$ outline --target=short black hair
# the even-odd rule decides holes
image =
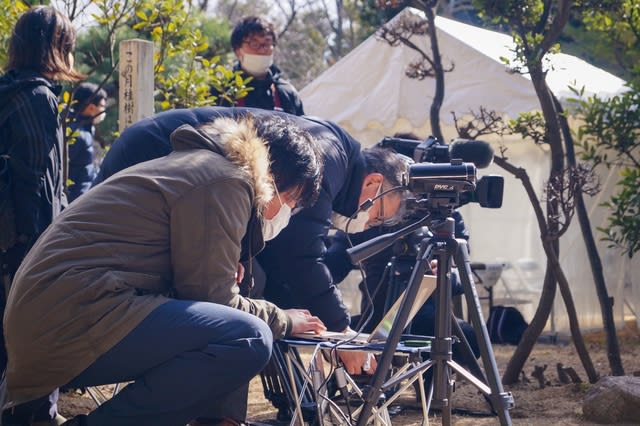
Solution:
[[[273,25],[265,19],[257,16],[247,16],[240,20],[235,26],[231,35],[231,44],[234,51],[240,48],[247,37],[253,34],[263,34],[272,36],[275,45],[277,41],[277,37]]]
[[[319,194],[323,170],[322,154],[316,141],[310,133],[300,127],[291,120],[280,116],[271,115],[255,118],[255,125],[258,136],[267,141],[270,159],[270,170],[275,180],[275,184],[279,191],[287,191],[298,187],[297,197],[299,207],[308,207],[314,204]]]
[[[106,100],[108,96],[105,90],[95,83],[85,82],[78,84],[73,93],[72,100],[72,107],[74,111],[81,112],[90,104],[98,105],[102,100]]]

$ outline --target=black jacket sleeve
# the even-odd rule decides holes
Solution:
[[[13,98],[17,105],[15,114],[11,121],[12,134],[14,147],[11,158],[16,218],[17,233],[30,237],[30,245],[34,242],[50,222],[52,218],[40,218],[43,211],[41,204],[51,204],[52,200],[42,199],[47,195],[43,189],[50,154],[58,142],[59,123],[56,97],[46,89],[42,87],[36,89],[32,92],[24,91]]]
[[[280,78],[276,83],[276,89],[278,92],[282,106],[283,111],[297,116],[301,116],[305,114],[302,101],[297,91],[293,85],[286,80]]]
[[[329,269],[335,283],[339,283],[345,279],[348,274],[354,267],[346,251],[350,246],[346,233],[339,231],[335,234],[327,239],[328,248],[325,257],[325,263]]]

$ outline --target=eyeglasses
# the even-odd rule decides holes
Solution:
[[[376,218],[370,221],[368,224],[370,227],[379,226],[385,225],[387,223],[387,219],[385,218],[384,211],[384,196],[383,196],[378,199],[379,200],[379,204],[378,211]]]
[[[273,49],[275,45],[276,44],[272,41],[266,42],[261,42],[256,40],[250,39],[249,40],[245,40],[243,44],[245,44],[253,50],[260,51],[268,51]]]
[[[369,224],[370,227],[379,226],[391,226],[397,224],[401,219],[404,214],[402,204],[398,207],[396,211],[388,217],[385,214],[385,197],[392,196],[390,197],[398,196],[397,193],[393,193],[384,195],[379,198],[378,211],[376,218],[372,220]],[[382,185],[376,197],[382,193],[385,192],[384,185]],[[392,202],[391,210],[395,210],[394,209],[393,205],[396,204]],[[386,212],[391,214],[391,211]]]

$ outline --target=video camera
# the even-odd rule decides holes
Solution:
[[[454,208],[470,202],[478,202],[482,208],[501,208],[504,183],[503,176],[489,175],[477,179],[476,168],[489,167],[493,158],[493,150],[487,142],[459,139],[448,145],[431,136],[423,141],[418,141],[409,139],[386,137],[378,143],[379,147],[392,149],[399,153],[412,158],[415,163],[410,165],[403,184],[420,199],[415,200],[416,207],[425,202],[431,207],[447,207]]]
[[[488,143],[474,140],[457,140],[448,146],[431,136],[424,141],[390,137],[385,137],[375,146],[391,149],[414,160],[403,179],[403,185],[415,196],[406,200],[407,217],[402,223],[397,225],[400,229],[378,236],[347,250],[348,255],[354,265],[380,251],[392,242],[400,241],[399,249],[402,254],[414,254],[417,244],[422,240],[406,241],[406,237],[417,231],[424,233],[424,226],[430,227],[433,220],[440,220],[451,216],[456,208],[469,202],[478,202],[481,207],[501,208],[504,183],[502,175],[488,175],[476,180],[476,168],[488,167],[493,160],[493,150]]]

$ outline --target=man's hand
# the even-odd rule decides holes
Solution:
[[[318,334],[326,330],[326,328],[322,322],[318,317],[314,316],[306,309],[289,309],[285,310],[292,322],[292,334],[297,334],[311,331]]]
[[[437,276],[437,271],[438,261],[435,259],[434,259],[430,261],[430,267],[433,274],[433,275]]]
[[[242,282],[244,275],[245,270],[243,265],[240,263],[238,263],[238,268],[236,273],[235,276],[236,283],[239,284]]]
[[[348,374],[353,375],[358,375],[363,373],[370,374],[370,375],[375,373],[377,366],[377,362],[374,355],[372,353],[361,351],[356,351],[338,350],[338,354]]]
[[[377,366],[377,362],[372,353],[361,351],[349,350],[351,351],[342,350],[338,350],[338,354],[348,374],[352,375],[356,375],[364,373],[371,374],[375,373]],[[343,331],[345,333],[354,333],[356,332],[349,327]]]

